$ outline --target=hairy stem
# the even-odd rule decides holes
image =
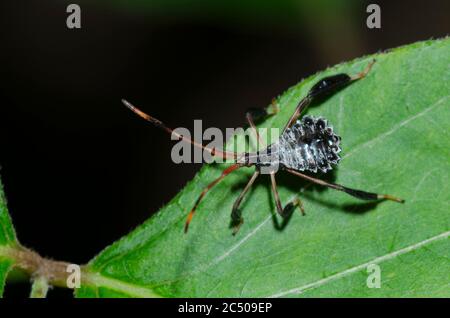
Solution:
[[[33,287],[40,288],[40,289],[44,288],[44,284],[61,287],[67,288],[67,279],[70,274],[66,271],[70,263],[48,259],[44,258],[37,253],[20,245],[15,245],[11,246],[3,247],[0,250],[0,256],[10,257],[14,262],[14,266],[28,274],[34,282]]]

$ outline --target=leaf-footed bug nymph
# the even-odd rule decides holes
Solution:
[[[329,94],[355,81],[364,78],[369,72],[376,60],[372,60],[363,71],[353,76],[343,73],[323,78],[313,85],[306,96],[299,102],[294,112],[283,129],[279,139],[262,150],[254,152],[237,153],[208,147],[176,132],[157,119],[141,111],[127,101],[122,99],[123,104],[141,117],[179,139],[190,143],[208,152],[215,157],[233,161],[232,165],[223,171],[221,175],[207,186],[200,194],[188,216],[185,225],[185,233],[199,204],[208,191],[220,181],[232,172],[242,167],[248,167],[255,166],[255,171],[233,205],[231,215],[232,222],[234,229],[232,234],[236,234],[243,221],[239,207],[242,200],[257,178],[261,173],[262,168],[269,172],[271,183],[271,188],[276,205],[277,212],[284,218],[289,217],[294,208],[298,206],[304,215],[303,203],[297,198],[283,207],[277,189],[275,175],[279,168],[310,182],[344,192],[359,199],[368,200],[389,200],[403,203],[405,200],[386,194],[378,194],[350,188],[337,184],[328,182],[303,173],[305,171],[315,173],[319,171],[324,172],[332,170],[332,165],[337,165],[340,159],[339,152],[341,151],[340,144],[341,137],[336,134],[326,119],[309,116],[305,116],[299,120],[300,116],[312,101]],[[247,120],[255,135],[262,141],[254,123],[254,117],[262,112],[266,115],[272,115],[266,110],[253,110],[246,113]],[[277,167],[271,171],[270,167]],[[274,107],[276,113],[278,108]]]

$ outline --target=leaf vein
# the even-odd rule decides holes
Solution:
[[[401,128],[407,125],[416,119],[421,117],[425,115],[432,110],[438,107],[444,101],[450,97],[450,96],[445,96],[439,100],[435,103],[416,114],[406,119],[393,127],[389,130],[379,135],[378,136],[363,143],[358,146],[354,147],[354,149],[350,151],[341,158],[344,159],[349,157],[360,150],[364,148],[370,147],[378,141],[383,139],[394,133]]]
[[[333,281],[337,280],[359,271],[365,268],[371,264],[376,264],[393,259],[396,257],[418,249],[426,245],[436,241],[448,238],[450,235],[450,231],[448,231],[438,235],[396,251],[376,258],[370,261],[353,267],[338,273],[308,284],[295,288],[280,292],[266,297],[271,298],[276,298],[285,296],[289,294],[301,294],[308,290],[314,289]]]

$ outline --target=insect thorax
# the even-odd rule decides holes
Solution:
[[[280,167],[281,166],[300,171],[308,171],[315,172],[319,171],[326,172],[332,169],[331,164],[338,164],[340,159],[339,152],[341,151],[340,144],[341,137],[334,133],[332,126],[329,125],[327,120],[322,118],[316,118],[309,116],[305,116],[299,120],[282,134],[278,142],[274,145],[277,149]]]

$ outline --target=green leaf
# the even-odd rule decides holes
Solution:
[[[0,297],[2,297],[7,276],[12,267],[14,263],[13,259],[9,255],[10,246],[14,246],[17,242],[14,230],[7,208],[6,199],[4,195],[3,187],[0,181]]]
[[[281,199],[285,204],[297,195],[303,200],[307,217],[296,212],[283,230],[276,230],[273,219],[274,207],[267,176],[263,176],[246,198],[242,207],[245,222],[236,236],[232,236],[229,227],[231,207],[253,169],[246,168],[233,173],[209,192],[199,207],[188,234],[182,232],[186,216],[203,188],[220,174],[224,166],[213,165],[205,167],[169,204],[137,229],[106,249],[90,262],[82,288],[76,292],[79,297],[137,296],[148,297],[159,295],[167,297],[251,297],[366,296],[375,297],[398,296],[450,296],[449,228],[450,114],[449,84],[450,80],[450,43],[448,39],[421,42],[339,65],[312,76],[291,88],[278,98],[281,112],[266,120],[261,127],[282,127],[293,112],[298,102],[321,77],[343,72],[354,74],[359,72],[375,57],[377,62],[367,77],[354,83],[308,110],[309,114],[325,116],[333,125],[343,140],[343,159],[330,179],[337,183],[374,192],[391,194],[407,199],[404,205],[391,202],[365,203],[337,191],[309,186],[301,180],[282,172],[277,175]],[[366,282],[370,275],[366,268],[373,263],[380,267],[381,288],[368,288]]]

